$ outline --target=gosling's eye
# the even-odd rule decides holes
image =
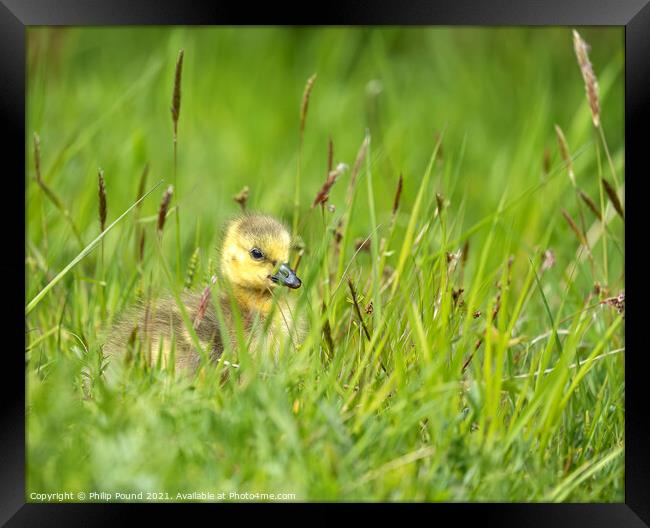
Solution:
[[[264,256],[263,252],[259,249],[258,248],[254,248],[250,250],[250,254],[253,259],[256,260],[261,260],[265,257]]]

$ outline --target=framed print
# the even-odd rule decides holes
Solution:
[[[19,384],[3,384],[2,460],[3,492],[0,519],[9,525],[112,524],[131,503],[238,505],[281,503],[283,508],[326,503],[408,503],[463,519],[476,515],[502,526],[648,526],[650,511],[645,350],[641,341],[643,194],[648,106],[650,8],[643,0],[615,3],[462,2],[316,8],[312,16],[223,4],[193,8],[173,2],[4,1],[0,7],[2,76],[0,106],[7,131],[5,183],[22,186],[24,208],[5,206],[6,291],[24,302],[24,356],[7,346],[8,377]],[[12,261],[22,268],[24,287],[14,286]],[[24,217],[24,236],[13,226]]]

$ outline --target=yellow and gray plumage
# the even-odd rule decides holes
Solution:
[[[231,221],[227,226],[221,250],[221,275],[217,285],[219,292],[218,300],[227,334],[223,336],[213,301],[200,293],[184,292],[180,298],[201,346],[213,362],[223,353],[225,338],[236,346],[234,305],[241,315],[245,336],[252,351],[265,342],[278,346],[286,339],[292,339],[299,330],[294,321],[293,299],[276,299],[277,287],[282,285],[292,289],[300,288],[301,282],[288,263],[292,237],[286,227],[273,217],[261,214],[245,214]],[[128,357],[134,353],[142,353],[146,363],[168,365],[172,356],[176,370],[192,372],[200,365],[201,357],[175,298],[167,296],[160,299],[143,301],[126,312],[112,329],[104,347],[104,353],[113,361],[119,357]]]

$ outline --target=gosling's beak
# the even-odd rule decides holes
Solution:
[[[300,279],[296,275],[294,271],[285,263],[284,263],[279,266],[278,270],[275,275],[270,276],[271,280],[274,282],[282,284],[292,289],[296,289],[300,287],[302,283]]]

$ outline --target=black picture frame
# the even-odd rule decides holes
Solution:
[[[641,236],[635,241],[632,234],[638,230],[643,235],[645,193],[640,189],[648,176],[647,139],[650,135],[650,0],[457,0],[442,2],[415,0],[379,4],[371,1],[330,2],[300,7],[272,3],[253,7],[243,3],[212,2],[200,4],[168,0],[0,0],[0,113],[6,133],[2,149],[3,195],[17,197],[21,194],[19,173],[26,176],[25,83],[25,27],[40,25],[205,25],[218,24],[273,25],[277,24],[340,25],[554,25],[569,26],[600,25],[625,26],[625,150],[626,182],[632,182],[633,192],[627,192],[625,244],[626,248],[625,271],[629,286],[626,297],[625,504],[426,504],[422,513],[459,522],[476,517],[489,526],[550,526],[631,527],[650,526],[650,429],[648,425],[648,355],[644,346],[641,319],[647,311],[642,306],[645,296],[643,272],[648,268],[642,255],[645,245]],[[25,504],[25,417],[24,356],[8,342],[1,354],[4,362],[0,404],[0,523],[16,526],[65,526],[114,524],[133,512],[134,504]],[[25,238],[15,226],[18,213],[10,205],[15,201],[24,216],[24,202],[12,197],[1,206],[4,258],[0,259],[7,309],[5,319],[6,335],[20,335],[19,314],[26,292],[13,277],[26,272],[20,254],[25,251]],[[274,505],[285,510],[290,505]]]

